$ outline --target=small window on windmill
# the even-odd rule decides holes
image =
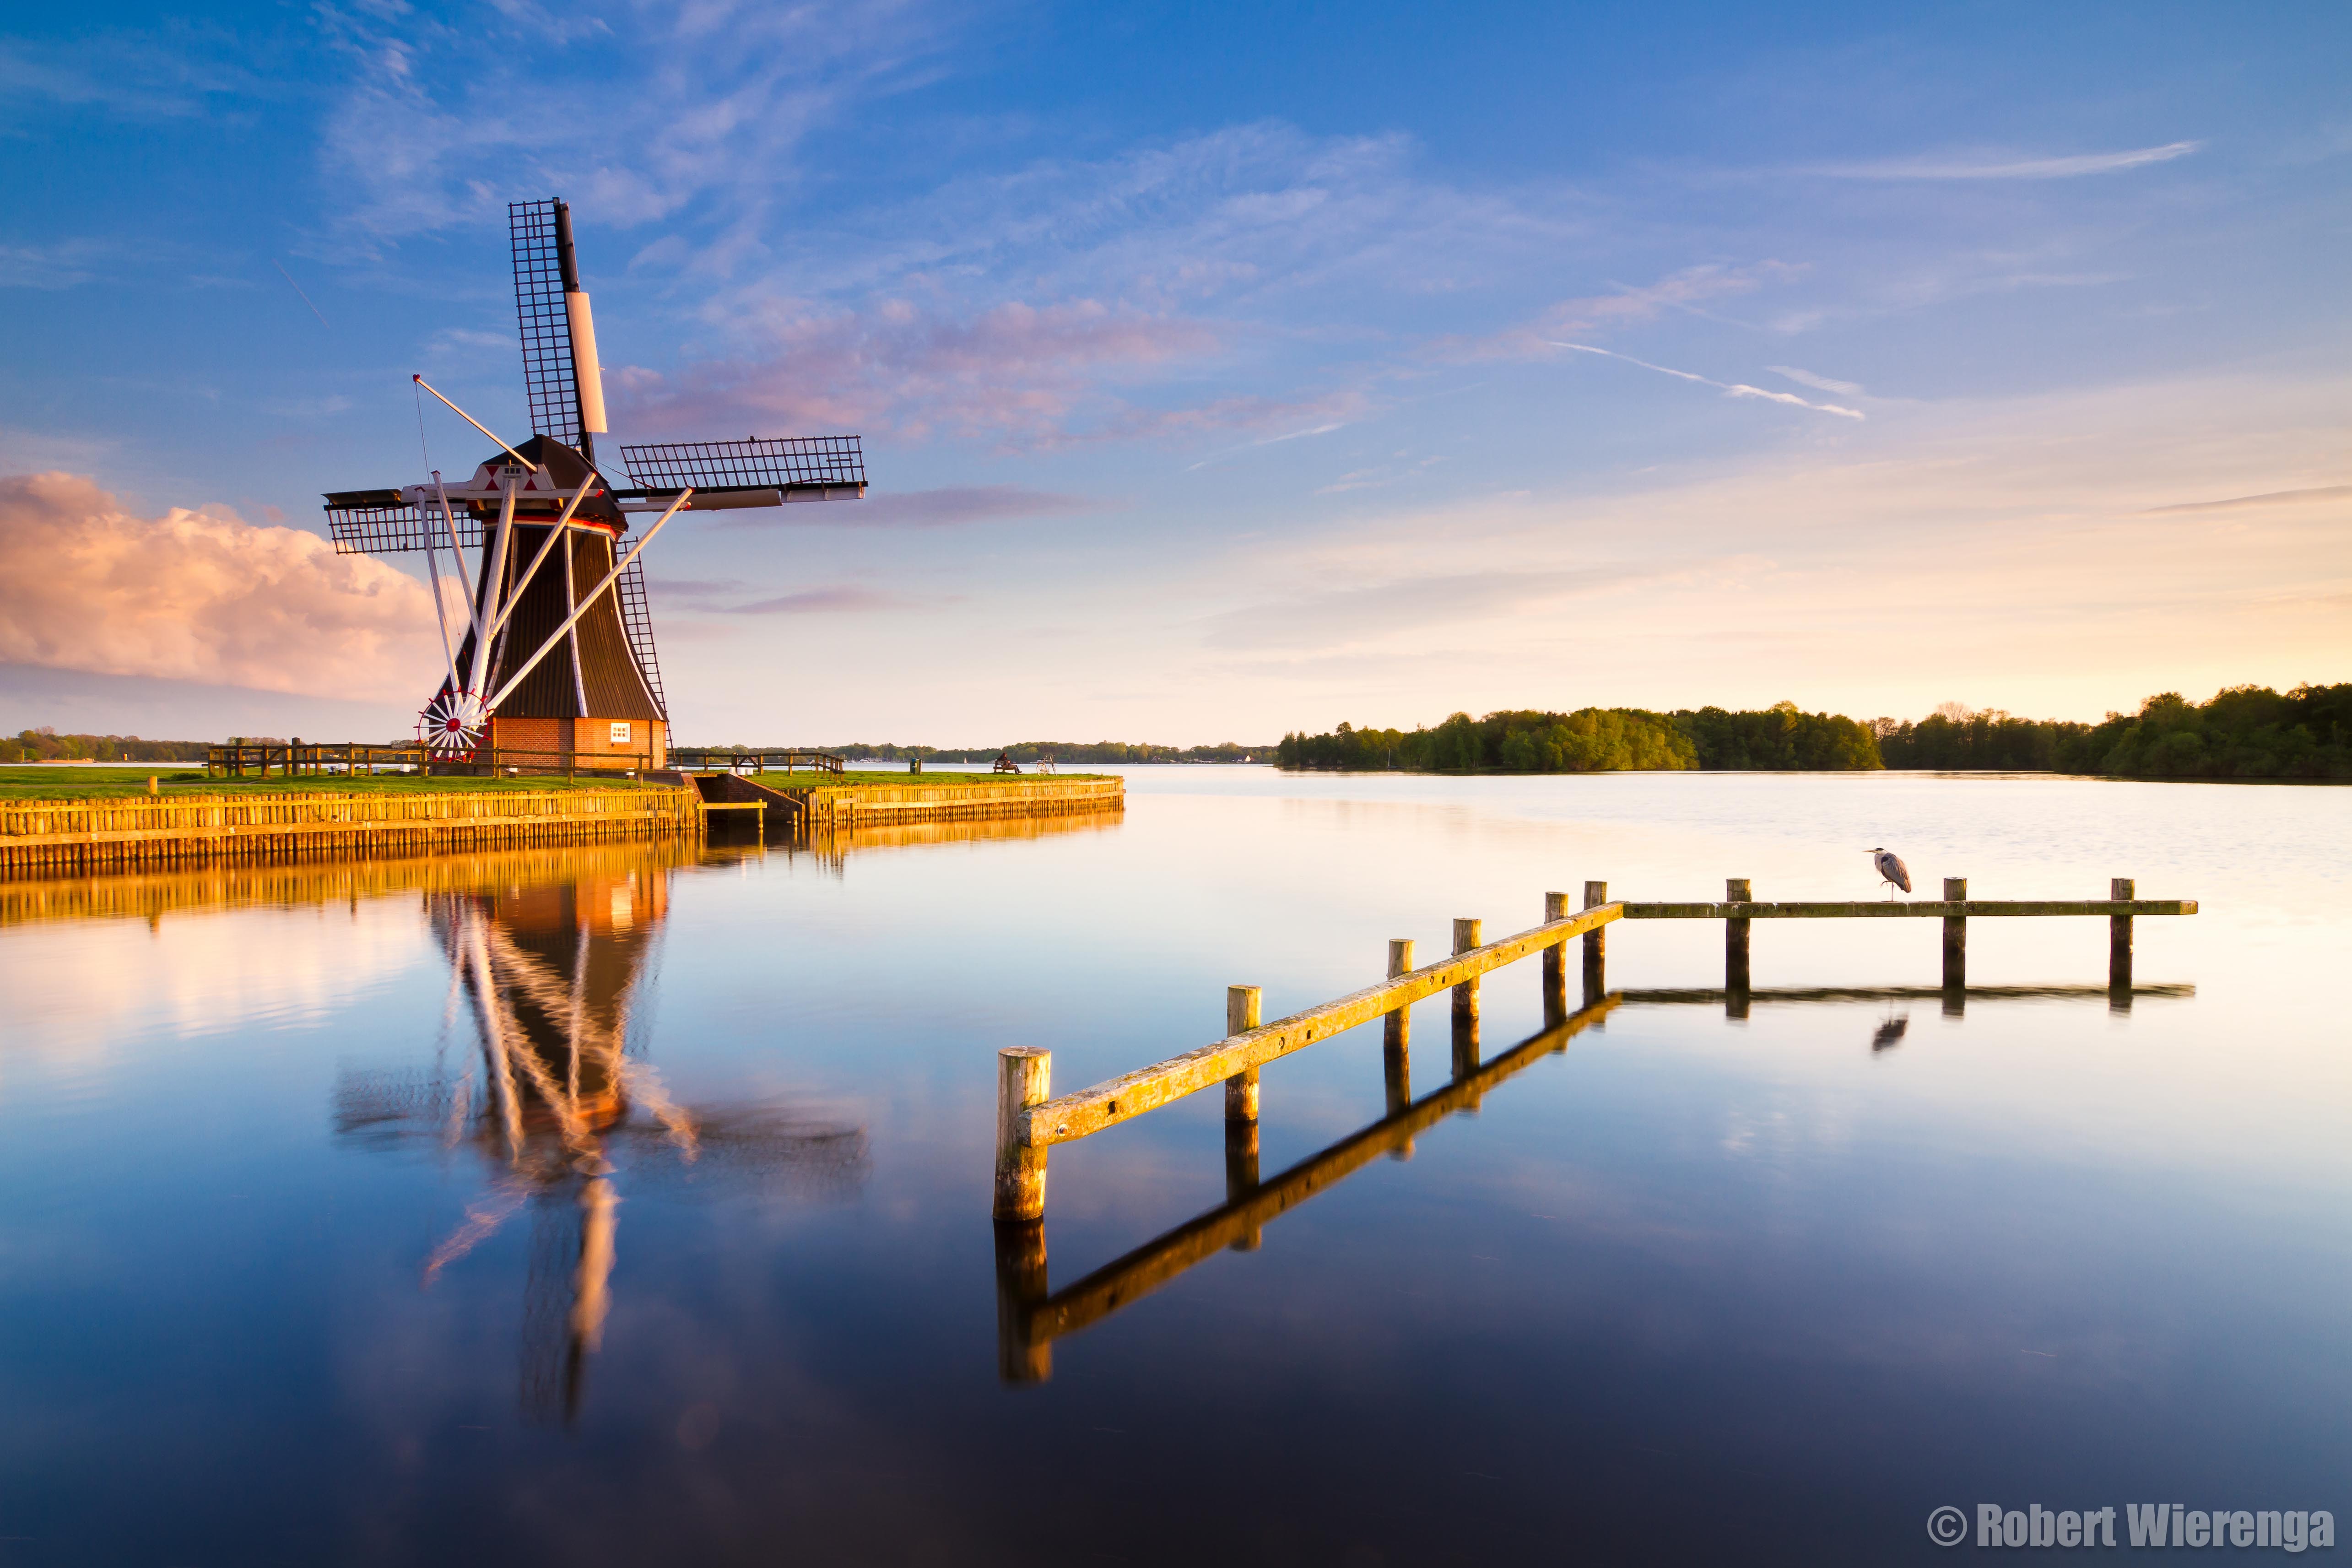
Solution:
[[[615,745],[625,745],[632,742],[633,734],[631,723],[626,721],[614,721],[610,724],[610,743]]]

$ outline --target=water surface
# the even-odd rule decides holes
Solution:
[[[2347,1514],[2352,1078],[2336,998],[2352,859],[2352,791],[2022,778],[1707,774],[1453,780],[1137,768],[1123,816],[882,833],[817,847],[606,847],[0,885],[0,1100],[10,1118],[0,1163],[0,1563],[730,1562],[1414,1563],[1520,1560],[1817,1562],[1939,1557],[1922,1527],[1938,1504],[2326,1509]],[[1975,921],[1964,1007],[1939,999],[1935,921],[1758,923],[1748,1016],[1726,1016],[1720,925],[1661,921],[1611,928],[1608,1007],[1476,1097],[1264,1226],[1253,1251],[1217,1250],[1049,1348],[1039,1381],[1006,1382],[989,1179],[996,1049],[1044,1045],[1065,1090],[1215,1038],[1229,983],[1262,984],[1269,1018],[1367,984],[1397,935],[1438,954],[1457,915],[1498,935],[1536,922],[1547,889],[1697,900],[1744,875],[1762,899],[1875,897],[1867,847],[1902,851],[1923,895],[1958,874],[1979,898],[2101,898],[2114,875],[2204,912],[2140,922],[2129,1005],[2109,996],[2104,921]],[[1053,1155],[1041,1289],[1058,1290],[1228,1200],[1221,1100],[1205,1094]],[[1377,1026],[1266,1068],[1257,1170],[1268,1181],[1389,1114]],[[1486,983],[1479,1062],[1545,1032],[1532,962]],[[1411,1091],[1441,1095],[1456,1068],[1443,997],[1415,1010]]]

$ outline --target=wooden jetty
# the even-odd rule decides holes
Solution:
[[[1975,918],[2098,916],[2110,920],[2109,1005],[2129,1007],[2133,921],[2139,916],[2194,915],[2194,900],[2137,900],[2131,879],[2116,879],[2104,900],[1979,900],[1968,899],[1965,879],[1947,879],[1943,900],[1757,902],[1748,879],[1730,879],[1722,903],[1643,903],[1609,900],[1606,882],[1586,881],[1581,910],[1570,914],[1566,893],[1546,893],[1542,924],[1487,944],[1475,920],[1454,921],[1453,955],[1421,968],[1411,967],[1411,942],[1391,942],[1388,979],[1267,1025],[1259,1021],[1257,987],[1231,987],[1224,1039],[1058,1098],[1050,1095],[1051,1052],[1036,1047],[1000,1050],[993,1212],[999,1222],[1035,1222],[1043,1216],[1050,1147],[1088,1137],[1217,1083],[1225,1084],[1228,1124],[1255,1126],[1260,1108],[1259,1070],[1265,1064],[1378,1018],[1387,1020],[1383,1061],[1393,1105],[1408,1079],[1409,1041],[1404,1009],[1442,991],[1451,991],[1456,1078],[1477,1067],[1478,983],[1484,974],[1533,954],[1543,954],[1543,999],[1548,1023],[1567,1017],[1565,944],[1580,937],[1586,1008],[1605,1000],[1606,927],[1622,920],[1717,919],[1726,921],[1726,992],[1740,1016],[1753,994],[1748,981],[1749,922],[1757,919],[1927,918],[1943,920],[1944,994],[1965,1005],[1965,922]]]
[[[1612,1011],[1625,1007],[1720,1004],[1724,990],[1614,990],[1565,1017],[1549,1018],[1540,1031],[1490,1060],[1479,1061],[1475,1041],[1456,1037],[1454,1072],[1442,1088],[1415,1100],[1395,1052],[1383,1052],[1390,1083],[1383,1117],[1263,1181],[1258,1177],[1256,1121],[1225,1125],[1226,1199],[1056,1290],[1051,1286],[1043,1222],[1001,1222],[995,1226],[999,1373],[1006,1384],[1034,1384],[1051,1379],[1054,1344],[1125,1310],[1223,1250],[1251,1252],[1262,1247],[1264,1227],[1382,1158],[1411,1160],[1419,1138],[1458,1112],[1475,1113],[1486,1094],[1545,1058],[1564,1053],[1576,1036],[1602,1029]],[[1817,1004],[1946,997],[1942,987],[1775,987],[1752,994],[1758,1003]],[[1969,986],[1968,996],[1982,1001],[2108,998],[2105,985]],[[2155,997],[2193,996],[2193,985],[2137,986],[2136,994]]]
[[[700,803],[694,792],[671,786],[593,789],[202,795],[63,800],[0,800],[0,876],[123,869],[213,858],[247,859],[309,855],[411,855],[446,849],[470,849],[698,834],[703,827]]]

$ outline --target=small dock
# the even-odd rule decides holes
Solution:
[[[1117,776],[1083,778],[1026,775],[990,781],[924,782],[911,775],[908,784],[829,780],[824,773],[807,775],[806,782],[788,781],[776,773],[754,773],[728,771],[684,773],[709,808],[730,811],[741,807],[765,807],[760,817],[765,830],[796,835],[887,826],[1091,814],[1124,807],[1124,781]]]
[[[1779,903],[1757,901],[1748,879],[1728,879],[1723,903],[1612,902],[1604,881],[1585,882],[1581,910],[1570,913],[1567,893],[1546,893],[1542,924],[1489,944],[1476,918],[1454,921],[1452,955],[1415,968],[1412,940],[1389,942],[1387,979],[1270,1024],[1260,1022],[1260,987],[1236,984],[1227,991],[1227,1036],[1217,1042],[1063,1096],[1050,1095],[1051,1051],[1037,1047],[1008,1047],[999,1053],[996,1155],[992,1212],[1000,1223],[1034,1224],[1044,1215],[1048,1152],[1053,1146],[1089,1137],[1214,1085],[1224,1085],[1227,1124],[1255,1128],[1260,1113],[1260,1070],[1265,1064],[1376,1019],[1383,1020],[1385,1068],[1392,1105],[1408,1100],[1410,1006],[1450,991],[1456,1079],[1476,1069],[1480,978],[1530,955],[1542,958],[1542,997],[1548,1026],[1569,1019],[1565,949],[1580,939],[1584,1007],[1588,1012],[1609,999],[1605,978],[1607,927],[1623,921],[1721,920],[1726,925],[1726,1009],[1743,1017],[1756,996],[1750,982],[1750,930],[1757,919],[1934,919],[1942,921],[1943,996],[1949,1014],[1966,1007],[1967,922],[1986,918],[2085,917],[2107,919],[2110,930],[2109,1005],[2124,1011],[2131,1005],[2133,924],[2140,917],[2194,915],[2193,900],[2137,900],[2132,879],[2115,879],[2107,899],[2081,900],[1980,900],[1969,899],[1966,879],[1947,879],[1942,900]]]

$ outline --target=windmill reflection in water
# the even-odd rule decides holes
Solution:
[[[428,1073],[345,1073],[337,1091],[336,1131],[373,1145],[469,1148],[488,1169],[488,1184],[421,1266],[426,1289],[528,1205],[532,1234],[522,1333],[521,1401],[527,1415],[571,1421],[579,1410],[587,1360],[599,1350],[610,1301],[623,1184],[717,1184],[818,1197],[849,1194],[863,1178],[867,1160],[864,1129],[772,1104],[688,1106],[673,1101],[643,1050],[642,1011],[632,1011],[643,972],[654,962],[667,885],[665,871],[650,867],[552,886],[427,895],[429,921],[452,967],[449,1019],[470,1017],[479,1058],[453,1078],[443,1062]]]

